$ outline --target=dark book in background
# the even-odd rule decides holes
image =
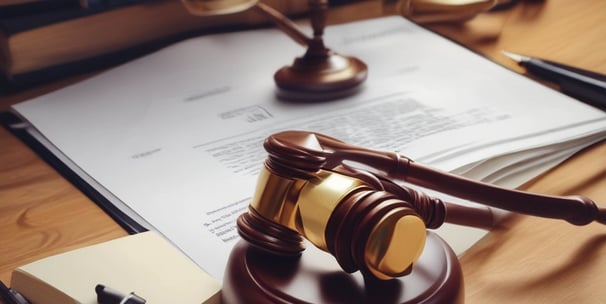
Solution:
[[[0,93],[16,90],[46,81],[100,67],[99,63],[91,64],[84,62],[79,65],[76,59],[73,65],[76,69],[72,72],[70,67],[60,67],[50,63],[45,63],[44,56],[46,50],[55,48],[53,44],[66,45],[68,37],[56,40],[54,35],[61,35],[61,32],[45,31],[47,27],[107,12],[127,6],[143,2],[151,2],[156,0],[11,0],[0,3]],[[40,68],[30,69],[23,73],[17,72],[13,80],[13,66],[17,64],[17,70],[20,62],[14,63],[15,52],[30,52],[36,65],[41,64]],[[42,39],[45,42],[38,44],[37,50],[27,50],[32,45],[30,41]],[[86,22],[75,22],[76,25],[86,26]],[[25,36],[25,40],[20,40],[19,36]],[[53,57],[51,62],[61,58]],[[14,43],[21,45],[15,48]],[[134,51],[128,51],[129,55]]]
[[[69,7],[28,16],[4,18],[0,21],[3,36],[0,36],[0,67],[4,92],[20,89],[75,74],[115,65],[160,48],[174,42],[203,33],[237,29],[268,24],[268,20],[253,10],[235,14],[219,16],[199,17],[191,15],[178,0],[107,0],[96,3],[90,0],[88,4],[97,6],[84,9],[80,7]],[[304,14],[307,10],[307,0],[265,0],[264,2],[285,13],[292,16]]]
[[[24,0],[22,1],[10,1],[0,2],[0,18],[20,17],[67,9],[81,8],[80,0],[54,0],[50,1],[36,0]]]
[[[269,20],[254,10],[228,15],[200,17],[190,14],[179,0],[87,0],[89,8],[71,7],[20,18],[8,18],[0,19],[0,26],[3,30],[4,36],[0,32],[0,93],[5,94],[73,75],[102,69],[116,65],[157,50],[172,43],[202,34],[239,30],[272,25]],[[362,10],[376,17],[382,10],[381,2],[372,0],[329,1],[331,8],[342,10],[339,14],[347,14],[347,10]],[[308,0],[261,0],[284,14],[297,18],[305,15],[308,9]]]
[[[8,23],[11,30],[23,30],[46,24],[80,16],[83,16],[118,7],[145,1],[154,1],[152,0],[32,0],[30,1],[9,1],[6,3],[0,2],[0,24]]]

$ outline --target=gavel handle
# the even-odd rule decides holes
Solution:
[[[444,222],[471,227],[491,230],[498,222],[500,217],[494,210],[487,206],[483,205],[475,205],[471,206],[465,205],[461,205],[454,203],[444,202],[446,211],[446,214]]]
[[[595,221],[606,225],[606,209],[601,209],[590,199],[580,196],[572,196],[562,197],[537,194],[515,190],[506,189],[445,172],[439,171],[417,163],[405,158],[399,158],[398,162],[406,162],[398,164],[399,172],[391,172],[404,181],[458,197],[490,206],[528,215],[565,220],[575,225],[585,225]]]
[[[257,9],[257,11],[265,16],[269,19],[276,24],[276,26],[290,37],[296,42],[303,46],[307,47],[311,42],[312,38],[309,37],[299,29],[295,23],[287,17],[280,12],[273,8],[263,3],[259,2],[253,7]]]
[[[346,161],[351,161],[361,163],[383,172],[379,175],[388,180],[395,179],[411,183],[423,187],[486,205],[510,211],[534,216],[565,220],[575,225],[585,225],[595,221],[606,225],[606,209],[600,208],[590,199],[580,196],[570,196],[564,197],[544,195],[502,188],[449,173],[436,170],[417,163],[405,157],[393,152],[378,151],[348,144],[331,137],[320,134],[300,131],[288,131],[271,135],[266,141],[265,146],[271,156],[277,163],[293,165],[306,171],[312,171],[323,167],[331,169]]]

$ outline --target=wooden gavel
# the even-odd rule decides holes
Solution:
[[[359,270],[365,275],[386,280],[406,275],[414,262],[421,254],[425,245],[426,228],[434,229],[446,222],[472,226],[488,226],[492,224],[492,215],[489,208],[481,209],[448,203],[405,186],[399,185],[396,181],[406,182],[486,205],[528,215],[565,220],[576,225],[584,225],[595,221],[606,224],[606,210],[598,208],[594,202],[582,196],[556,197],[506,189],[428,168],[396,153],[377,151],[351,145],[321,134],[301,131],[286,131],[267,137],[264,146],[269,155],[260,174],[256,191],[248,211],[238,219],[238,229],[242,237],[254,246],[279,255],[299,255],[304,249],[303,237],[317,247],[333,255],[343,270],[350,273]],[[348,163],[359,163],[374,170],[356,168]]]

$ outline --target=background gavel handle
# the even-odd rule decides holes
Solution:
[[[294,22],[280,12],[273,8],[261,2],[257,2],[254,7],[256,11],[262,14],[272,21],[276,26],[295,41],[301,45],[308,47],[313,39],[309,37],[300,30]]]

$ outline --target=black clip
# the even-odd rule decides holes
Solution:
[[[95,288],[95,292],[97,293],[97,300],[99,304],[142,304],[146,303],[146,300],[132,292],[126,295],[120,293],[112,289],[101,284],[97,284]]]

